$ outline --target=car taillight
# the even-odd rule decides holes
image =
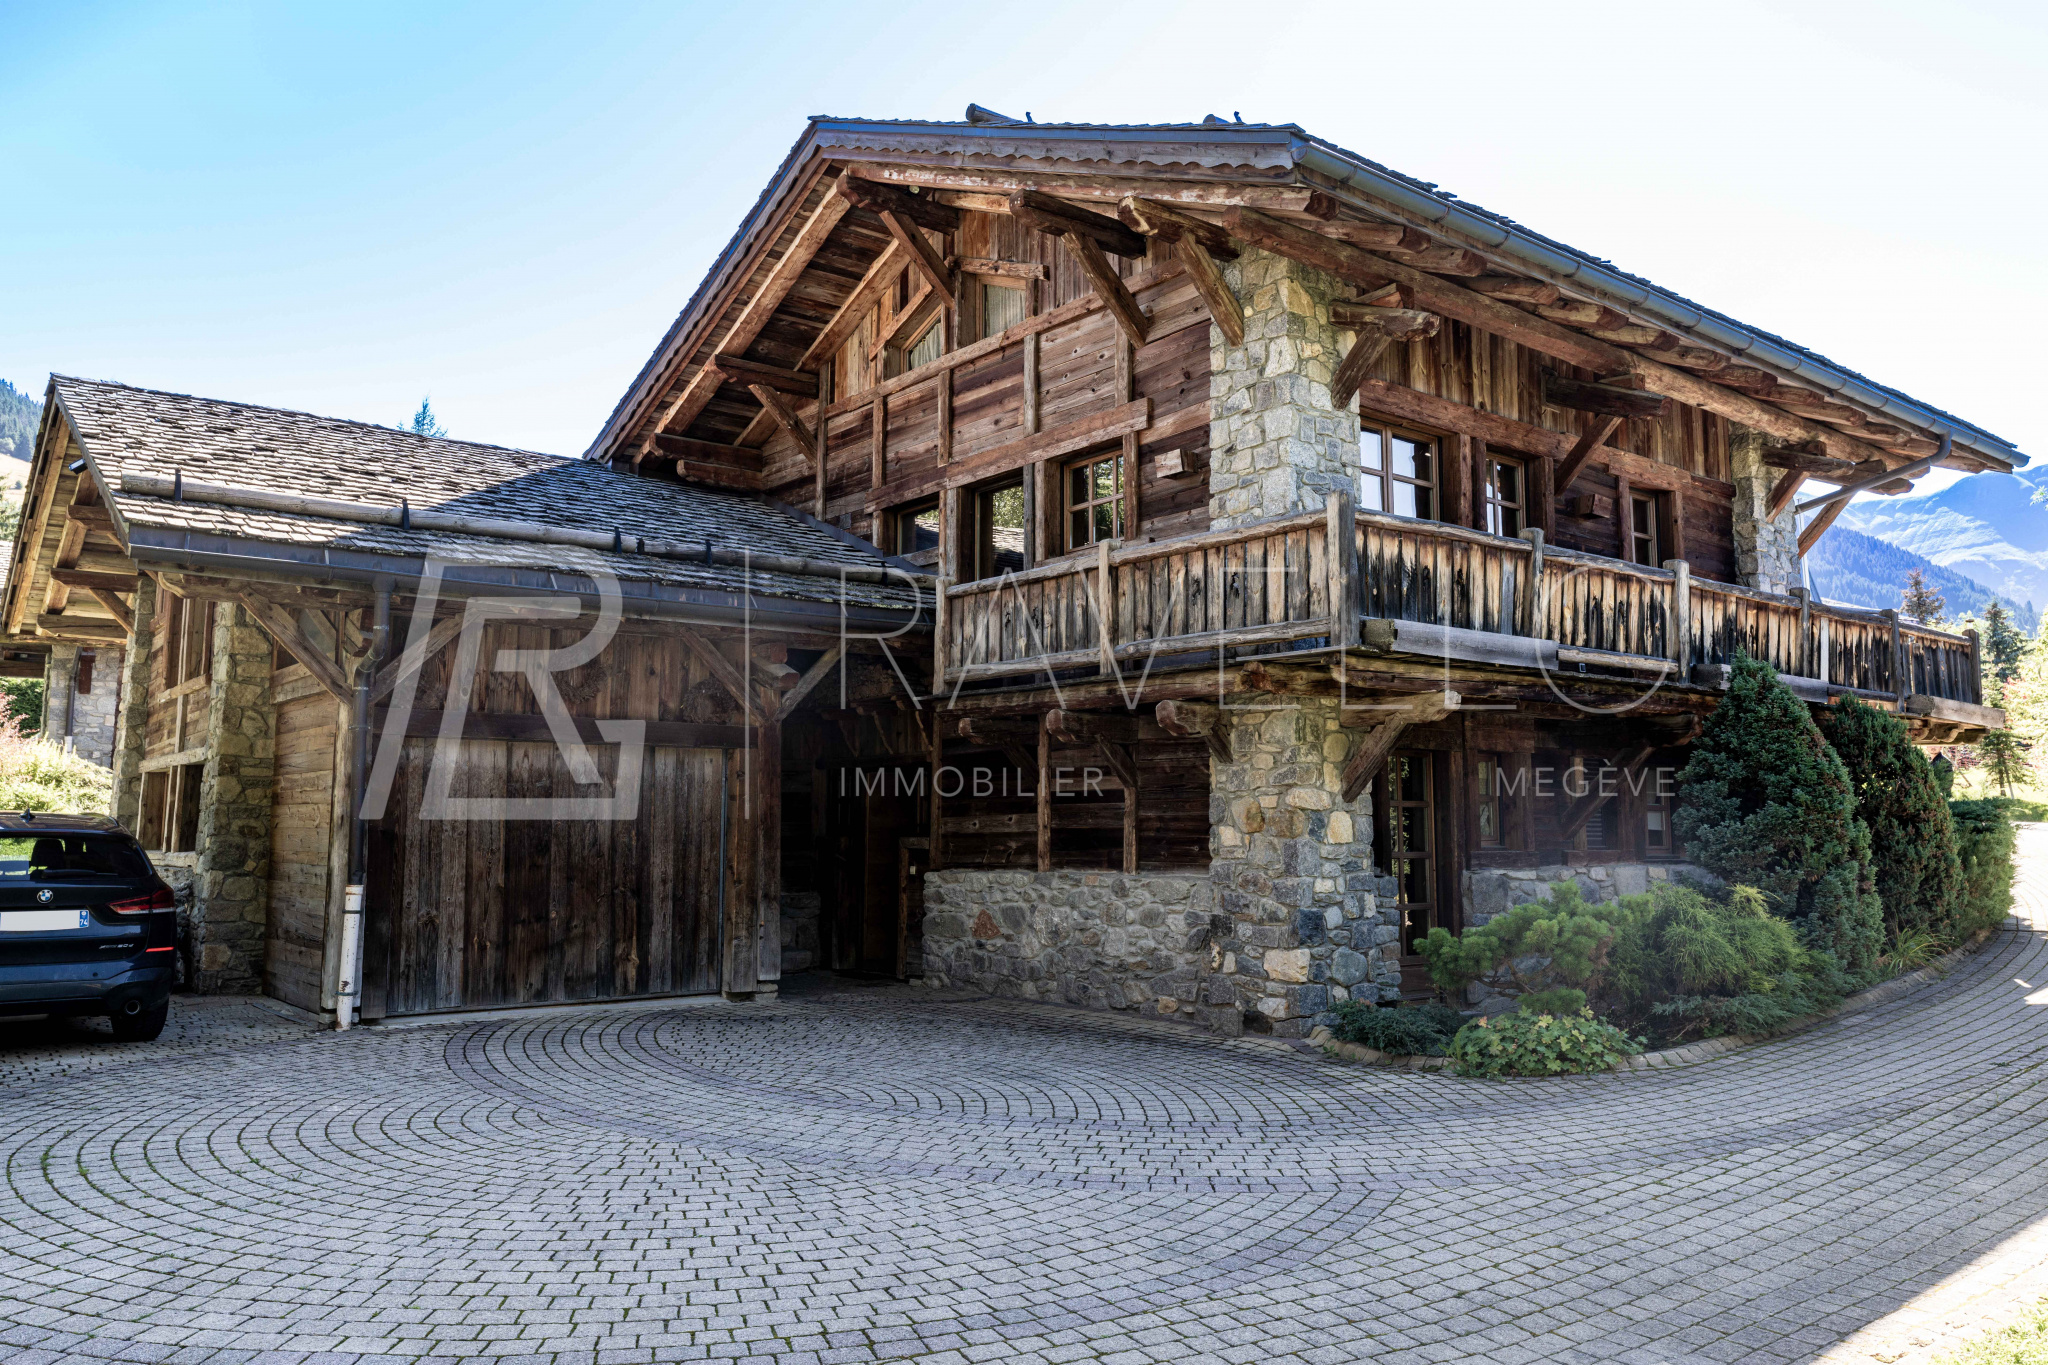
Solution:
[[[109,903],[107,909],[118,914],[139,914],[175,908],[175,893],[166,886],[148,896]]]

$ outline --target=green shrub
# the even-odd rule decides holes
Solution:
[[[1736,659],[1728,693],[1709,717],[1679,778],[1681,803],[1674,824],[1692,859],[1730,884],[1758,887],[1775,913],[1798,923],[1808,946],[1831,952],[1852,971],[1872,967],[1883,941],[1882,911],[1874,888],[1869,833],[1855,816],[1855,800],[1847,772],[1816,726],[1806,705],[1779,681],[1769,665],[1743,654]]]
[[[1391,1055],[1444,1055],[1452,1038],[1466,1020],[1457,1010],[1435,1002],[1417,1006],[1375,1008],[1358,1000],[1339,1002],[1334,1011],[1338,1019],[1331,1032],[1342,1041],[1363,1045]]]
[[[1887,944],[1894,944],[1903,936],[1929,933],[1940,939],[1951,934],[1962,893],[1962,876],[1951,817],[1936,775],[1900,720],[1853,698],[1845,698],[1828,717],[1821,730],[1847,771],[1856,802],[1856,815],[1869,831],[1875,887],[1881,903]]]
[[[74,754],[67,754],[60,746],[24,734],[15,718],[0,714],[0,810],[15,812],[27,810],[70,813],[106,813],[111,803],[112,772]]]
[[[1477,1077],[1536,1076],[1604,1071],[1641,1050],[1641,1043],[1582,1009],[1573,1015],[1519,1012],[1475,1020],[1461,1029],[1452,1042],[1449,1055],[1458,1074]]]
[[[1597,986],[1611,941],[1633,912],[1620,903],[1587,903],[1575,882],[1555,883],[1546,900],[1525,903],[1457,936],[1438,926],[1418,945],[1436,985],[1449,991],[1481,979],[1503,994],[1530,999],[1534,1006],[1572,1014],[1585,1007],[1588,993]]]
[[[1628,1028],[1647,1030],[1666,1043],[1730,1033],[1762,1032],[1832,1007],[1856,985],[1830,955],[1803,947],[1792,926],[1768,911],[1762,893],[1739,886],[1717,899],[1696,887],[1664,883],[1645,897],[1627,898],[1636,915],[1619,932],[1611,948],[1605,988],[1597,1003],[1605,1016]]]
[[[2011,911],[2013,896],[2015,833],[2011,816],[2012,801],[1995,799],[1953,801],[1949,805],[1958,845],[1963,885],[1962,903],[1954,920],[1959,936],[1999,928]]]

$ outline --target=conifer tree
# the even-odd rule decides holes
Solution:
[[[1945,599],[1939,591],[1927,583],[1922,570],[1916,567],[1908,570],[1906,585],[1900,610],[1902,615],[1920,624],[1930,624],[1941,619],[1946,609]]]
[[[429,399],[423,398],[420,408],[413,416],[405,429],[415,434],[428,437],[446,437],[447,430],[441,425],[431,408]]]
[[[1821,730],[1848,773],[1856,801],[1856,814],[1869,832],[1875,878],[1888,942],[1912,932],[1946,933],[1952,925],[1962,891],[1962,875],[1951,816],[1938,779],[1925,756],[1896,717],[1846,697],[1825,721]]]
[[[2014,623],[2012,615],[2001,602],[1994,599],[1988,606],[1985,617],[1984,653],[1992,675],[2000,680],[2009,680],[2017,675],[2027,647],[2027,639]]]
[[[1679,779],[1681,804],[1674,824],[1692,859],[1729,883],[1757,887],[1775,913],[1795,921],[1810,947],[1832,952],[1846,969],[1862,970],[1873,964],[1882,943],[1884,919],[1873,882],[1869,832],[1858,819],[1849,776],[1802,703],[1764,662],[1740,654],[1735,662],[1728,692],[1708,720]]]

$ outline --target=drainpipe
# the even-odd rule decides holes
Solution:
[[[392,578],[380,577],[376,582],[376,596],[369,650],[357,671],[351,728],[354,757],[351,799],[351,830],[341,938],[341,972],[336,995],[336,1029],[349,1030],[360,1005],[363,958],[364,886],[366,875],[366,822],[361,818],[370,760],[370,721],[372,684],[384,658],[389,637]]]

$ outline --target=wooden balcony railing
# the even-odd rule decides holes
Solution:
[[[1904,703],[1914,697],[1981,705],[1976,640],[1901,621],[1894,612],[1859,611],[1692,578],[1684,562],[1653,568],[1545,546],[1538,532],[1510,539],[1451,525],[1359,511],[1334,494],[1325,511],[1160,542],[1107,545],[1041,568],[946,588],[940,599],[937,649],[943,684],[1097,667],[1124,672],[1260,645],[1361,647],[1509,666],[1602,669],[1710,683],[1741,651],[1765,659],[1809,696],[1848,691]]]

